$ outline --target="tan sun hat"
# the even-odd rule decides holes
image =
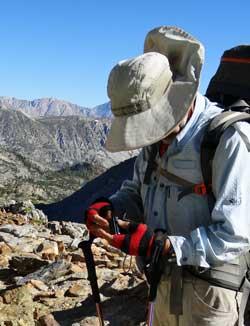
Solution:
[[[145,53],[132,59],[119,62],[112,70],[109,76],[108,83],[108,95],[111,101],[111,107],[114,117],[107,139],[106,147],[109,151],[114,152],[129,150],[138,148],[155,143],[171,132],[185,116],[193,101],[196,95],[199,83],[200,73],[204,58],[204,49],[201,43],[190,35],[178,28],[164,26],[153,30],[148,33],[145,40],[144,49]]]

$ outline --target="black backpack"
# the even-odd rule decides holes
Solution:
[[[204,182],[208,188],[212,181],[212,161],[221,136],[227,128],[237,122],[242,121],[250,122],[250,45],[240,45],[224,52],[217,70],[210,82],[205,95],[212,101],[216,101],[224,106],[223,112],[212,119],[207,128],[201,146],[201,166]],[[238,325],[244,325],[244,313],[249,295],[250,291],[250,254],[246,254],[242,261],[245,266],[241,270],[243,271],[241,289],[243,293],[242,299],[239,311],[239,318]],[[209,202],[210,210],[214,203],[213,196],[211,193]]]
[[[211,101],[215,101],[222,104],[227,106],[232,105],[235,99],[243,99],[249,102],[250,98],[250,45],[240,45],[225,51],[222,56],[219,66],[215,74],[212,78],[207,88],[206,95]]]
[[[250,122],[250,45],[240,45],[227,50],[223,54],[219,66],[215,74],[212,78],[209,84],[205,95],[211,100],[221,104],[224,108],[223,112],[212,119],[208,126],[201,144],[201,166],[204,183],[208,190],[212,180],[212,161],[221,136],[226,129],[235,123],[241,121]]]

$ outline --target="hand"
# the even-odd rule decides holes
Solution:
[[[111,218],[113,210],[112,204],[108,199],[104,198],[100,198],[93,202],[90,206],[85,212],[86,225],[89,231],[93,236],[98,237],[106,238],[110,240],[112,240],[108,235],[112,236],[109,233],[109,224],[108,220]]]
[[[131,222],[127,222],[119,220],[118,222],[120,227],[127,230],[129,234],[117,234],[113,235],[113,239],[111,245],[122,250],[124,252],[130,255],[139,256],[150,257],[153,249],[154,244],[155,236],[154,232],[149,228],[148,228],[146,224]],[[168,239],[165,241],[165,245],[162,254],[165,255],[169,252],[171,245],[170,241]]]
[[[146,224],[131,222],[133,221],[129,221],[118,220],[119,227],[127,232],[127,234],[117,234],[113,235],[110,233],[109,224],[108,220],[111,218],[113,210],[112,204],[109,200],[101,198],[103,200],[94,202],[85,212],[86,220],[86,224],[89,231],[93,236],[102,238],[107,240],[109,244],[119,249],[128,254],[135,256],[146,256],[150,257],[152,251],[154,239],[154,232],[148,228]],[[166,239],[162,255],[166,255],[170,252],[171,245],[170,241]]]

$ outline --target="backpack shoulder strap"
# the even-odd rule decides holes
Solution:
[[[212,183],[212,163],[215,153],[215,152],[220,140],[220,138],[224,131],[230,126],[239,121],[246,121],[250,123],[250,114],[245,112],[249,112],[249,106],[242,103],[236,102],[228,111],[226,110],[212,119],[208,126],[203,139],[201,146],[201,166],[204,183],[211,192],[208,196],[208,206],[211,213],[214,205],[215,198],[212,192],[212,187],[207,186]],[[241,288],[243,293],[242,298],[239,309],[239,315],[238,326],[244,326],[244,314],[250,291],[250,277],[249,262],[247,262],[247,271],[243,274],[243,278]],[[240,106],[236,104],[241,104]],[[248,256],[249,259],[249,253]]]
[[[149,155],[147,161],[147,166],[146,171],[144,177],[143,183],[149,185],[151,176],[153,171],[156,169],[156,165],[155,160],[158,150],[158,143],[156,143],[150,146]]]
[[[250,107],[248,103],[245,100],[239,99],[237,100],[232,104],[226,108],[226,110],[235,111],[241,112],[250,113]]]
[[[217,147],[219,143],[221,136],[226,129],[231,126],[235,123],[241,121],[245,121],[250,122],[250,114],[244,112],[234,111],[228,111],[226,110],[211,120],[205,132],[201,145],[201,166],[204,183],[209,190],[211,184],[212,178],[212,163],[215,153]]]

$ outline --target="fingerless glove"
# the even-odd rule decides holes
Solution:
[[[97,214],[104,218],[109,219],[108,213],[113,211],[113,207],[111,202],[106,198],[105,197],[101,197],[93,202],[85,212],[85,222],[88,229],[89,229],[93,222],[93,216]]]
[[[148,228],[146,224],[131,222],[130,223],[127,234],[115,234],[113,237],[112,247],[113,246],[132,256],[151,256],[152,247],[155,235],[152,230]]]

